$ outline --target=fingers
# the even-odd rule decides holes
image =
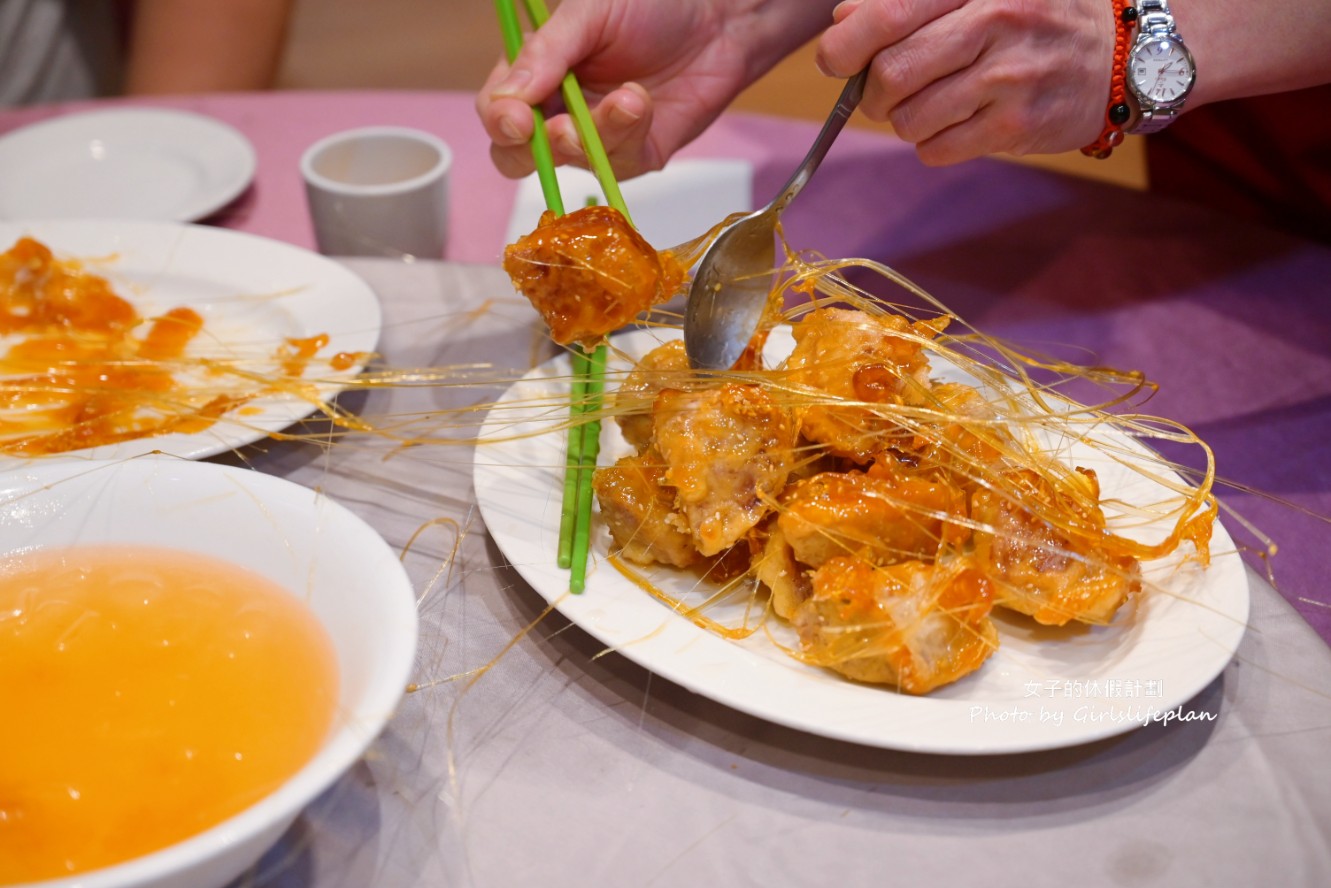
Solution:
[[[591,107],[592,121],[617,177],[628,178],[661,168],[666,158],[657,148],[651,137],[654,108],[651,98],[645,89],[636,83],[630,83],[609,93],[601,102]],[[588,163],[584,146],[569,115],[560,115],[547,122],[555,163],[587,167]]]
[[[662,168],[665,158],[651,139],[654,106],[648,92],[637,83],[630,83],[611,92],[590,108],[593,121],[617,177],[626,178]],[[530,107],[520,103],[521,112],[515,109],[512,118],[522,126],[492,134],[491,157],[497,169],[505,176],[515,179],[530,174],[534,168],[530,145],[534,122]],[[559,113],[545,122],[555,165],[588,166],[585,150],[571,116]],[[497,103],[515,100],[477,99],[478,110],[484,120]]]
[[[871,76],[860,108],[870,120],[890,120],[900,136],[909,141],[919,141],[973,113],[975,102],[968,102],[957,108],[938,100],[926,101],[921,95],[928,88],[973,67],[986,50],[986,31],[970,27],[963,14],[950,14],[929,22],[909,36],[877,53],[871,63]]]
[[[540,104],[556,93],[565,74],[592,53],[603,23],[595,18],[595,14],[605,15],[604,4],[569,4],[567,10],[563,7],[538,30],[526,35],[522,49],[503,75],[487,83],[487,91],[495,99],[513,99],[531,106]]]
[[[515,178],[527,175],[534,168],[530,150],[528,146],[535,125],[530,105],[514,98],[496,98],[492,91],[494,86],[509,74],[509,66],[501,61],[492,71],[484,86],[478,92],[476,98],[476,111],[491,141],[491,157],[496,168],[505,176]]]
[[[834,24],[819,43],[820,66],[842,77],[869,63],[871,75],[860,108],[868,118],[889,121],[899,136],[915,144],[920,157],[928,164],[941,165],[999,152],[1021,154],[1072,150],[1093,140],[1102,123],[1112,61],[1113,23],[1098,0],[1066,0],[1058,4],[1032,4],[1011,0],[885,0],[847,0],[834,11]]]
[[[586,5],[569,4],[569,14],[553,16],[539,31],[526,35],[523,47],[511,64],[502,61],[496,65],[477,95],[476,110],[484,128],[492,143],[491,156],[499,171],[508,177],[519,177],[532,172],[533,165],[528,144],[532,136],[534,124],[531,108],[541,104],[557,94],[564,75],[593,49],[592,38],[597,29],[590,27],[581,11]]]
[[[967,0],[846,0],[833,9],[834,24],[823,33],[818,42],[816,60],[819,70],[828,75],[844,79],[852,76],[867,65],[885,47],[889,47],[907,38],[925,25],[963,5]]]
[[[662,168],[667,158],[653,139],[653,129],[655,106],[648,91],[637,83],[629,83],[607,95],[592,111],[593,121],[617,177],[629,178]],[[579,162],[585,164],[580,142],[578,142]]]

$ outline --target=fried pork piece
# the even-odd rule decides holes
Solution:
[[[669,251],[656,252],[618,211],[608,207],[593,205],[559,217],[547,210],[542,216],[536,230],[506,247],[503,266],[517,289],[525,295],[544,318],[556,343],[567,344],[575,341],[590,342],[631,322],[638,314],[671,297],[683,281],[684,270]]]
[[[864,463],[889,446],[889,438],[907,439],[910,434],[886,408],[901,405],[927,405],[928,362],[920,340],[931,340],[946,327],[949,317],[913,322],[897,315],[875,315],[847,309],[818,309],[792,328],[796,345],[786,363],[791,383],[818,391],[817,399],[800,410],[801,432],[808,440],[823,444],[838,455]]]
[[[1113,552],[1099,500],[1099,486],[1094,470],[1078,468],[1063,487],[1056,487],[1047,477],[1028,469],[1015,469],[999,476],[995,490],[978,490],[972,497],[972,515],[977,523],[974,552],[977,565],[995,580],[996,604],[1028,615],[1045,625],[1063,625],[1071,621],[1099,624],[1110,622],[1119,607],[1140,588],[1140,566],[1133,556]]]
[[[697,392],[664,390],[654,403],[654,443],[667,465],[665,481],[679,491],[675,507],[685,515],[699,553],[711,556],[733,545],[768,513],[791,472],[796,435],[791,415],[761,386],[729,383]]]
[[[612,466],[599,469],[594,473],[593,484],[602,515],[623,558],[639,564],[659,563],[680,567],[689,567],[701,559],[685,521],[674,509],[676,491],[664,483],[665,467],[659,454],[649,450],[646,454],[624,457]]]
[[[658,394],[665,389],[691,390],[704,386],[704,381],[694,375],[689,363],[682,340],[672,340],[648,352],[628,375],[613,397],[617,422],[626,441],[640,452],[651,442],[654,420],[651,410]]]
[[[832,669],[854,680],[894,685],[911,694],[923,694],[975,671],[998,646],[997,632],[989,618],[993,592],[991,582],[965,558],[933,565],[915,561],[880,567],[863,560],[844,556],[831,559],[812,574],[812,596],[799,606],[793,619],[806,661]]]
[[[770,520],[766,525],[750,534],[749,540],[757,552],[751,560],[751,569],[755,577],[769,590],[772,607],[777,616],[788,621],[793,619],[799,605],[810,597],[812,591],[808,569],[798,563],[778,523]]]
[[[966,495],[962,490],[942,480],[906,472],[889,457],[876,462],[867,472],[822,473],[790,485],[781,497],[780,528],[798,560],[815,569],[836,556],[853,555],[878,565],[918,559],[934,560],[940,553],[959,547],[969,539]]]
[[[928,394],[928,408],[936,411],[944,417],[937,422],[919,424],[913,439],[902,448],[911,455],[921,470],[938,470],[946,473],[954,484],[972,493],[979,487],[978,480],[991,475],[995,467],[1001,467],[1005,456],[1020,449],[1008,431],[996,421],[998,413],[982,394],[972,387],[956,383],[940,383],[932,387]]]

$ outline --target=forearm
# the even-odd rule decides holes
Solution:
[[[1169,0],[1180,33],[1194,56],[1199,74],[1188,104],[1193,107],[1216,101],[1292,90],[1331,82],[1331,10],[1323,0],[1268,0],[1259,4],[1234,0]]]
[[[194,0],[138,0],[133,9],[125,90],[131,94],[172,93],[264,89],[272,85],[281,56],[292,0],[226,0],[222,2]]]

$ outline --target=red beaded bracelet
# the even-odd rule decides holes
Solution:
[[[1105,127],[1096,141],[1080,149],[1083,154],[1099,159],[1108,158],[1116,146],[1122,142],[1123,136],[1122,128],[1131,115],[1131,110],[1126,101],[1126,65],[1132,29],[1138,19],[1138,12],[1131,0],[1113,0],[1116,29],[1110,90]]]

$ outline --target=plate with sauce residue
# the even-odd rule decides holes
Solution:
[[[253,443],[308,416],[353,382],[377,347],[382,321],[378,298],[368,284],[344,266],[308,250],[248,234],[199,225],[128,220],[49,220],[0,223],[0,251],[10,250],[21,238],[32,238],[49,248],[58,262],[73,262],[79,271],[106,279],[115,295],[128,302],[144,323],[123,334],[141,341],[154,321],[182,308],[194,313],[202,323],[179,358],[159,362],[159,370],[170,377],[169,399],[148,397],[119,423],[77,432],[52,407],[43,421],[38,403],[17,405],[28,412],[28,434],[46,436],[35,445],[15,445],[18,436],[0,437],[0,466],[54,455],[96,459],[124,458],[156,451],[187,458],[204,458]],[[0,324],[0,386],[44,371],[6,361],[28,337],[12,324]],[[61,385],[44,381],[33,397],[46,398]],[[72,386],[74,396],[92,399],[95,386]],[[134,437],[141,419],[147,435]],[[73,443],[52,435],[77,436]],[[312,354],[293,358],[302,348]]]
[[[248,187],[257,169],[254,147],[240,132],[216,119],[195,113],[155,108],[120,108],[65,115],[31,124],[0,137],[0,168],[7,172],[0,184],[0,218],[129,218],[164,221],[198,221],[225,207]]]
[[[1042,627],[1019,615],[995,614],[1001,644],[978,671],[921,697],[905,694],[886,686],[856,683],[788,655],[800,645],[792,627],[773,617],[747,638],[729,641],[672,611],[609,562],[613,546],[607,529],[594,513],[585,592],[568,594],[569,572],[556,567],[566,443],[569,361],[563,354],[530,372],[499,400],[481,429],[474,470],[476,496],[488,530],[510,563],[537,592],[574,623],[607,646],[658,675],[737,710],[809,733],[880,748],[953,755],[1016,753],[1073,746],[1143,728],[1158,731],[1164,719],[1197,718],[1185,705],[1227,666],[1245,631],[1249,601],[1248,576],[1225,527],[1215,524],[1208,569],[1178,555],[1143,564],[1143,589],[1108,626]],[[1073,436],[1047,443],[1065,462],[1096,469],[1107,516],[1114,501],[1124,503],[1125,533],[1151,538],[1157,529],[1143,526],[1133,508],[1172,496],[1150,473],[1164,474],[1157,458],[1129,436],[1107,427],[1094,433],[1104,444],[1096,449]],[[641,330],[613,337],[606,393],[610,393],[634,361],[675,333]],[[716,590],[686,570],[632,568],[665,595],[693,606]],[[599,465],[606,466],[633,452],[614,421],[605,421],[601,433]],[[743,625],[747,603],[740,594],[704,613],[724,626]],[[768,342],[768,365],[788,354],[794,341],[778,329]],[[966,371],[934,362],[934,378],[976,385]]]

